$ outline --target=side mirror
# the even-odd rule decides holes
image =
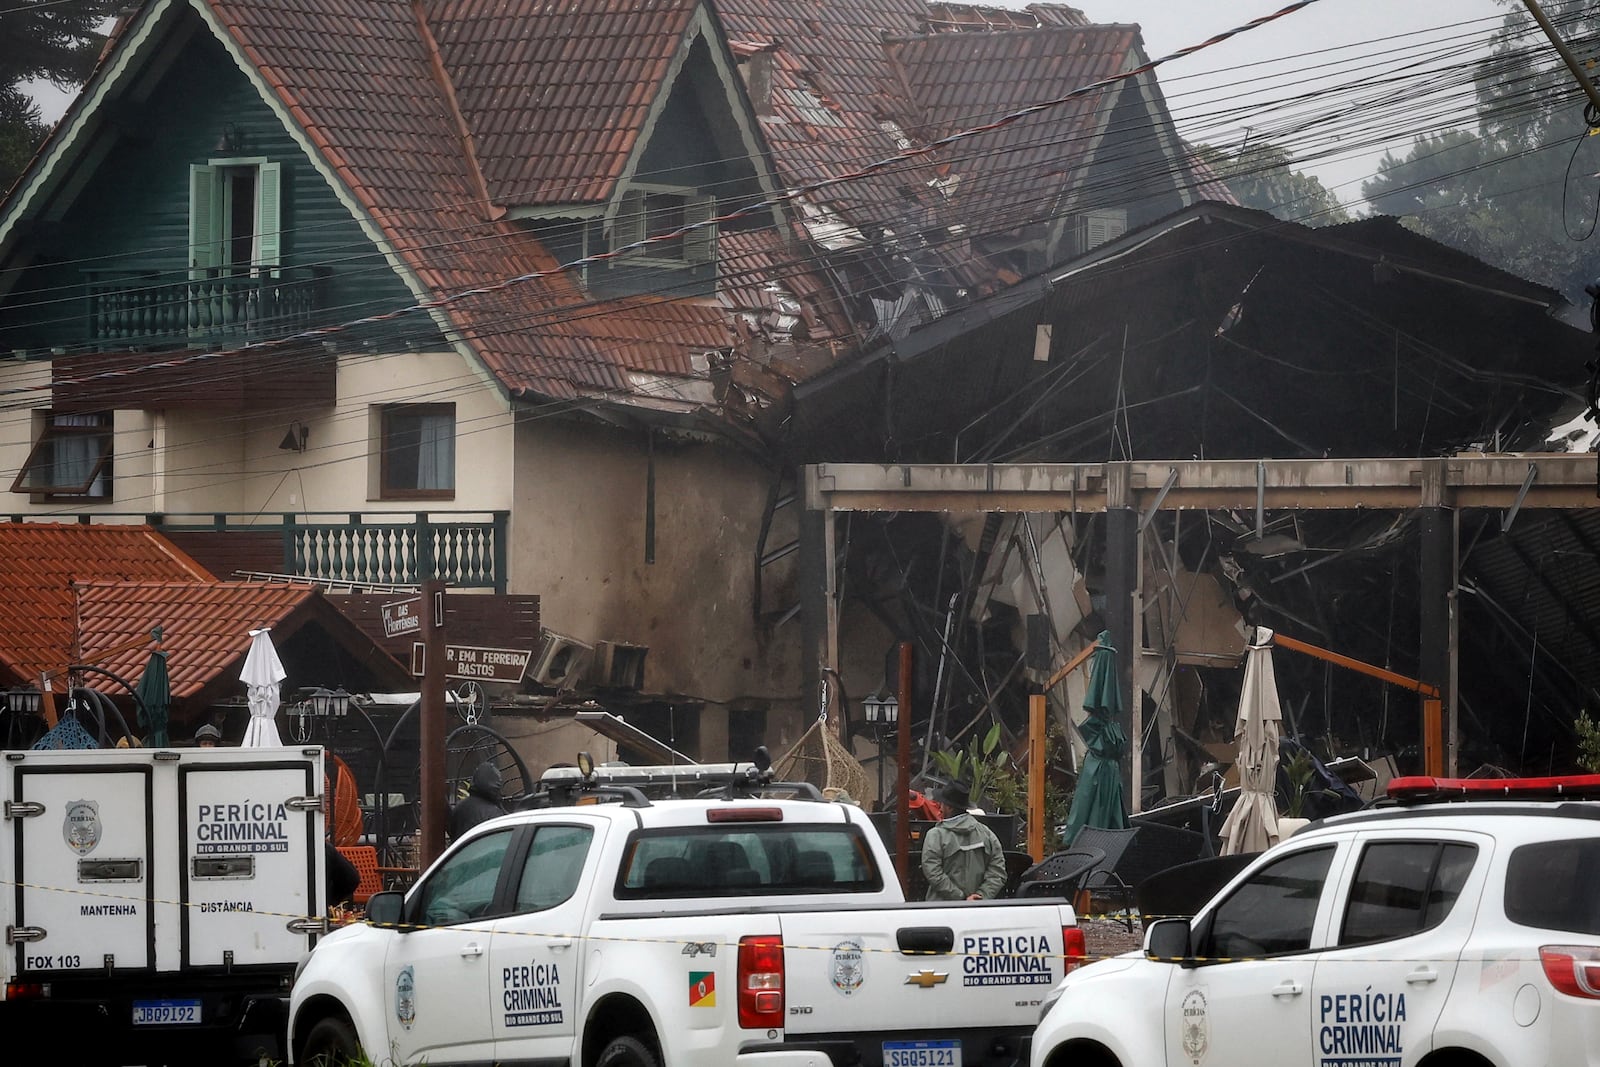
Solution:
[[[366,904],[366,920],[373,925],[393,927],[399,926],[403,917],[404,907],[404,894],[399,891],[384,891],[372,895]]]
[[[1145,934],[1144,952],[1147,959],[1159,962],[1179,963],[1187,968],[1195,965],[1190,924],[1187,919],[1175,918],[1158,920],[1150,925]]]

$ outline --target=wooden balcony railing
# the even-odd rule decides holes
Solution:
[[[314,313],[326,304],[325,290],[331,272],[325,267],[257,267],[236,273],[231,269],[172,272],[85,269],[87,333],[96,342],[148,343],[185,341],[256,340],[288,334],[312,325]]]
[[[302,578],[334,588],[412,586],[436,578],[455,588],[486,589],[502,594],[508,592],[508,511],[475,512],[396,512],[265,514],[134,514],[85,512],[78,521],[101,523],[148,523],[224,580],[240,573]],[[62,516],[13,514],[9,521],[69,521]]]

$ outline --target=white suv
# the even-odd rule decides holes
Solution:
[[[1244,1067],[1313,1064],[1317,1067],[1555,1067],[1600,1063],[1600,802],[1600,775],[1575,778],[1487,780],[1397,779],[1389,789],[1394,805],[1325,819],[1266,851],[1191,918],[1154,921],[1147,930],[1144,950],[1082,967],[1058,984],[1045,1002],[1032,1050],[1032,1067]]]

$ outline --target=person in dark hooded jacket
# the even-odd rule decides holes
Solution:
[[[458,839],[473,827],[486,820],[506,813],[502,798],[503,779],[500,770],[491,762],[485,761],[477,767],[467,796],[458,801],[451,810],[448,825],[449,836],[452,841]]]

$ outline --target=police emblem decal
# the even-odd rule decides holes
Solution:
[[[1203,991],[1196,989],[1186,994],[1181,1004],[1181,1030],[1183,1051],[1196,1065],[1203,1059],[1208,1048],[1207,1002]]]
[[[396,978],[395,1001],[396,1018],[404,1029],[409,1030],[413,1027],[416,1016],[416,1010],[414,986],[414,969],[409,965],[400,969]]]
[[[67,802],[63,830],[65,843],[80,856],[86,856],[96,848],[102,836],[102,827],[98,813],[98,803],[90,800],[76,800]]]
[[[833,988],[840,994],[849,998],[863,986],[865,975],[865,956],[861,942],[854,940],[840,942],[832,949],[830,964],[830,980]]]

